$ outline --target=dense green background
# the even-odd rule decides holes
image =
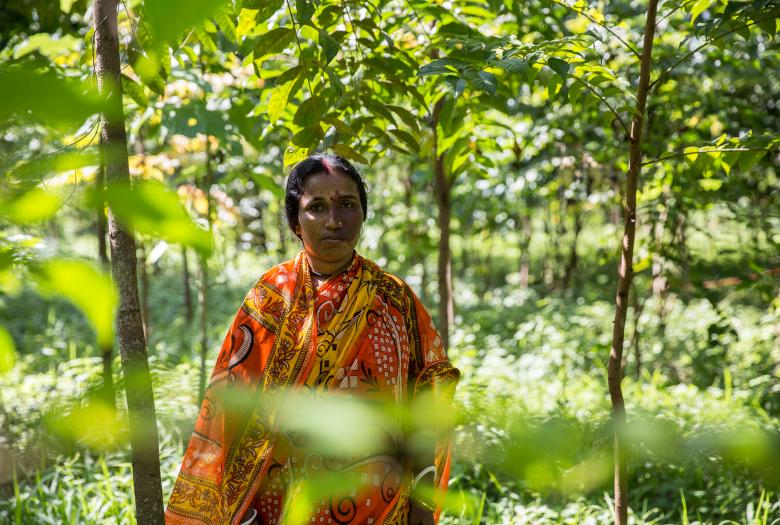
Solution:
[[[409,282],[436,318],[441,199],[432,171],[437,158],[445,168],[451,213],[455,321],[450,331],[450,357],[464,374],[458,391],[451,498],[443,518],[446,523],[608,523],[611,519],[611,419],[605,371],[612,334],[628,143],[646,5],[641,2],[353,2],[194,1],[185,10],[174,2],[123,2],[119,11],[124,97],[133,190],[113,186],[102,195],[119,217],[138,231],[142,295],[161,440],[163,492],[168,495],[197,413],[201,343],[197,290],[207,269],[207,361],[212,362],[244,293],[267,268],[293,256],[300,246],[284,227],[280,208],[284,176],[290,165],[313,151],[336,151],[362,166],[369,189],[369,213],[358,251]],[[780,126],[780,62],[777,2],[699,1],[660,5],[639,186],[635,275],[626,330],[624,391],[628,415],[631,523],[772,523],[780,518],[780,349],[778,133]],[[135,520],[119,357],[113,359],[118,413],[94,400],[102,382],[99,343],[112,341],[113,290],[98,257],[96,196],[98,99],[92,82],[92,12],[84,0],[4,2],[0,16],[0,358],[0,523],[129,523]],[[187,320],[182,268],[186,253],[194,318]]]

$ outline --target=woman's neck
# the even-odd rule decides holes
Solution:
[[[342,260],[334,262],[321,261],[312,259],[307,253],[306,256],[313,275],[321,279],[326,279],[344,271],[349,267],[355,255],[354,250],[350,255]]]

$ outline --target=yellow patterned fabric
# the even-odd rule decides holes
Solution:
[[[166,524],[237,524],[245,511],[254,505],[264,525],[272,525],[280,519],[292,477],[311,475],[311,458],[285,444],[279,428],[278,404],[264,402],[297,391],[340,392],[359,399],[391,399],[399,405],[426,389],[450,395],[459,374],[450,364],[428,313],[405,283],[356,254],[348,271],[323,283],[317,290],[313,289],[307,259],[302,251],[296,258],[269,270],[247,294],[225,339],[208,386],[203,404],[166,510]],[[337,501],[324,501],[311,512],[318,523],[406,523],[411,465],[377,456],[338,468],[353,468],[366,479],[366,487]],[[444,441],[437,447],[435,484],[446,489],[449,465],[449,447]],[[378,472],[385,475],[377,484]]]

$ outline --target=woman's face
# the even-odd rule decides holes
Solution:
[[[298,224],[294,231],[301,237],[306,252],[316,271],[325,272],[334,271],[349,262],[359,237],[364,216],[357,185],[351,178],[338,170],[334,170],[329,174],[324,172],[307,177],[304,182],[303,194],[299,201]]]

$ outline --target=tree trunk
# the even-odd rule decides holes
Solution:
[[[640,63],[640,70],[635,109],[631,127],[629,158],[624,211],[624,232],[621,245],[621,254],[611,349],[608,364],[608,381],[615,429],[614,446],[615,471],[614,476],[614,524],[627,525],[628,496],[626,453],[623,445],[621,433],[626,421],[624,400],[621,387],[622,373],[622,358],[629,293],[633,276],[632,263],[636,221],[636,195],[641,163],[642,132],[649,84],[653,44],[658,0],[649,0]]]
[[[449,332],[454,320],[454,304],[452,294],[452,271],[450,241],[451,189],[444,166],[444,152],[438,152],[438,132],[437,128],[439,113],[446,97],[441,97],[435,106],[431,125],[433,142],[432,153],[433,157],[434,185],[438,210],[438,224],[440,231],[440,239],[438,253],[439,324],[444,349],[449,349]]]
[[[115,393],[113,381],[113,372],[112,368],[113,356],[113,345],[110,343],[101,346],[101,353],[103,369],[102,373],[103,381],[101,397],[111,407],[115,407]],[[104,201],[100,199],[96,208],[96,216],[98,248],[98,256],[102,267],[107,270],[110,268],[110,261],[108,257],[107,234],[107,220]],[[105,185],[105,161],[102,157],[100,166],[96,176],[96,183],[98,190],[102,190]]]
[[[150,334],[150,317],[149,296],[150,292],[149,279],[146,262],[147,257],[145,241],[138,240],[138,250],[139,254],[138,267],[140,274],[140,289],[142,312],[142,318],[145,338],[148,343]]]
[[[182,272],[184,301],[185,319],[188,326],[191,326],[194,317],[191,286],[191,282],[188,259],[187,250],[186,246],[182,246]]]
[[[139,304],[136,268],[135,244],[132,231],[124,230],[110,209],[108,220],[113,278],[119,291],[120,301],[116,324],[119,347],[126,387],[137,523],[155,525],[164,524],[159,454],[159,445],[153,393]],[[116,0],[94,0],[93,7],[95,26],[95,70],[98,88],[106,103],[101,125],[101,145],[105,162],[107,182],[129,183],[128,153],[121,94],[119,48]]]

